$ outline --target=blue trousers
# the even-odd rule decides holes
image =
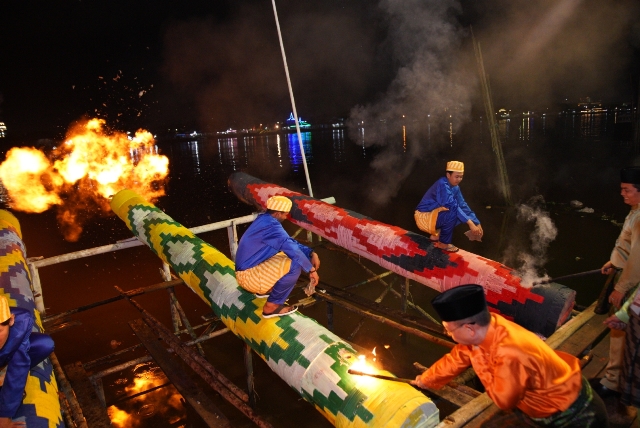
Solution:
[[[49,335],[41,333],[32,332],[30,335],[30,348],[28,352],[31,362],[30,368],[33,368],[49,356],[53,352],[54,348],[54,343],[52,339]]]
[[[440,229],[439,241],[445,244],[450,244],[452,241],[453,229],[462,223],[457,216],[457,210],[439,211],[436,223],[436,229]]]
[[[287,273],[275,283],[271,290],[267,301],[271,303],[280,304],[284,303],[293,289],[301,273],[302,269],[299,264],[292,262],[288,273]]]

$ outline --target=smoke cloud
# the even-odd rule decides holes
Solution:
[[[542,268],[547,260],[546,256],[549,245],[557,237],[557,229],[548,212],[543,209],[544,201],[543,196],[535,196],[529,200],[527,204],[522,204],[517,207],[517,227],[513,227],[514,232],[530,230],[528,241],[515,238],[510,240],[510,244],[505,252],[503,264],[516,267],[517,274],[522,278],[522,284],[529,287],[536,281],[549,278],[542,274]]]
[[[630,67],[638,36],[638,25],[633,18],[638,16],[640,4],[629,0],[606,2],[591,0],[547,0],[532,2],[515,0],[483,1],[405,1],[381,0],[377,5],[388,20],[387,37],[382,49],[389,49],[395,76],[374,102],[357,105],[351,110],[349,124],[350,135],[362,146],[382,146],[382,152],[372,165],[374,170],[369,180],[375,190],[370,199],[382,205],[395,195],[418,161],[425,158],[431,164],[433,156],[445,150],[447,126],[459,127],[469,121],[472,105],[476,107],[478,115],[484,115],[480,101],[480,89],[469,29],[472,23],[476,40],[480,43],[495,109],[504,108],[515,111],[537,111],[558,108],[561,103],[577,104],[581,98],[610,102],[631,98],[634,91],[625,72]],[[463,161],[465,149],[461,150],[456,157]],[[403,137],[412,144],[403,144]]]
[[[378,5],[388,19],[388,36],[385,44],[390,48],[397,72],[389,87],[376,101],[366,105],[357,105],[351,111],[348,123],[350,134],[365,146],[377,145],[385,148],[372,164],[374,171],[370,178],[376,191],[370,196],[374,202],[381,204],[396,194],[403,181],[411,172],[416,161],[423,157],[430,127],[437,128],[454,113],[457,121],[467,121],[471,106],[468,80],[474,78],[458,65],[458,54],[466,32],[456,20],[456,14],[462,13],[459,1],[400,1],[382,0]],[[413,142],[407,146],[406,140]]]

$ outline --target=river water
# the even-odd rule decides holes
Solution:
[[[629,128],[614,111],[608,113],[531,115],[498,121],[514,205],[529,207],[536,217],[526,221],[516,208],[507,208],[500,191],[496,164],[486,123],[478,119],[464,125],[452,123],[429,127],[429,134],[411,138],[413,123],[394,123],[398,136],[384,146],[368,146],[366,127],[351,137],[345,129],[328,129],[302,133],[314,197],[335,197],[337,205],[418,233],[412,213],[426,189],[443,174],[447,160],[465,161],[465,177],[461,185],[464,196],[481,221],[485,232],[483,242],[469,242],[464,235],[465,225],[455,229],[454,243],[469,251],[519,268],[525,258],[538,274],[554,277],[597,269],[607,260],[628,209],[619,195],[619,168],[633,164],[637,154],[629,142]],[[191,227],[249,214],[253,209],[243,204],[227,189],[226,180],[232,172],[241,171],[302,193],[308,192],[296,134],[271,135],[158,141],[158,149],[171,160],[167,194],[155,204],[181,224]],[[41,269],[46,313],[53,314],[116,295],[114,284],[126,290],[161,282],[159,260],[145,247],[84,259]],[[79,361],[85,362],[138,343],[127,322],[139,318],[139,313],[125,302],[119,302],[75,316],[82,324],[55,334],[57,356],[64,365]],[[121,221],[113,216],[94,216],[77,243],[64,242],[52,212],[33,214],[15,213],[20,220],[29,256],[52,256],[110,243],[132,236]],[[409,336],[404,342],[397,331],[367,320],[351,341],[366,350],[376,348],[382,366],[401,377],[415,377],[414,360],[428,366],[446,351]],[[295,427],[303,417],[308,428],[330,426],[326,420],[256,358],[256,387],[259,395],[258,412],[268,415],[274,426]],[[140,399],[123,401],[109,411],[126,426],[182,426],[186,413],[168,387]],[[244,385],[241,342],[230,334],[210,341],[206,348],[210,361],[237,384]],[[148,364],[104,378],[109,404],[140,390],[140,386],[162,383],[164,377]],[[359,266],[321,248],[321,280],[338,287],[360,282],[366,275]],[[599,273],[560,282],[577,290],[577,304],[587,306],[596,299],[605,280]],[[170,321],[166,292],[162,291],[135,299],[167,325]],[[188,290],[178,288],[177,295],[194,325],[211,311]],[[360,318],[336,307],[335,332],[343,338],[351,336]],[[428,302],[436,292],[416,283],[410,288],[413,301],[431,312]],[[206,233],[201,237],[228,254],[225,231]],[[302,311],[326,325],[325,304],[319,304]],[[374,299],[385,289],[380,283],[359,287],[358,293]],[[221,403],[237,426],[252,426]],[[382,304],[398,309],[400,300],[389,294]],[[292,301],[302,297],[299,289],[292,294]],[[369,264],[370,269],[380,273],[383,269]],[[122,361],[142,354],[130,353]],[[399,286],[400,278],[389,280]]]

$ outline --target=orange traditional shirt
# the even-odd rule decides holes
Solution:
[[[557,412],[567,410],[577,398],[581,390],[582,382],[581,370],[577,358],[563,352],[553,350],[534,334],[522,327],[496,314],[491,314],[491,322],[485,338],[480,345],[456,345],[451,352],[439,360],[421,375],[421,381],[430,388],[439,389],[471,365],[484,386],[487,393],[497,406],[503,410],[517,408],[532,418],[545,418]]]

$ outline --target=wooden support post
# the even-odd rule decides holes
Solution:
[[[435,323],[439,324],[436,320],[423,309],[420,307],[410,302],[408,302],[409,307],[413,308],[419,312],[425,317]],[[356,263],[360,264],[363,269],[372,275],[375,275],[375,273],[369,269],[357,258],[352,254],[348,252],[350,258],[356,262]],[[392,293],[397,296],[401,297],[399,293],[383,280],[379,278],[379,281],[389,288]]]
[[[45,308],[43,300],[42,288],[39,273],[38,267],[33,263],[28,261],[27,263],[31,276],[31,288],[33,293],[34,301],[36,308],[41,314],[43,317],[45,314]]]
[[[106,400],[103,385],[102,378],[98,377],[89,377],[90,381],[102,406],[106,408]]]
[[[183,325],[184,325],[192,339],[197,339],[197,336],[186,316],[175,294],[173,287],[167,289],[170,296],[172,308],[175,308]],[[201,344],[197,342],[196,346],[199,353],[203,356],[205,356],[204,350]]]
[[[450,349],[454,347],[455,343],[437,337],[412,327],[408,327],[383,316],[377,315],[340,300],[326,293],[317,293],[313,295],[318,299],[321,299],[330,302],[336,303],[350,311],[388,325],[394,328],[401,330],[446,347]]]
[[[392,271],[387,271],[377,275],[376,275],[366,280],[359,282],[355,284],[349,285],[342,289],[346,290],[358,287],[358,286],[362,285],[376,281],[393,273]]]
[[[236,224],[232,221],[230,225],[227,228],[227,230],[231,260],[235,261],[238,245],[238,237]]]
[[[410,284],[409,282],[409,278],[405,278],[404,287],[403,285],[402,292],[402,300],[401,298],[402,312],[406,314],[407,308],[408,296]],[[407,339],[405,332],[401,333],[401,341],[403,345],[406,345]]]
[[[167,377],[189,404],[209,427],[230,428],[231,424],[224,414],[218,409],[209,396],[205,394],[189,376],[185,376],[182,365],[178,365],[171,357],[167,351],[162,345],[152,328],[146,324],[143,320],[136,320],[129,323],[133,330],[138,337],[143,343],[158,365],[163,371]]]
[[[50,354],[50,359],[55,373],[56,379],[60,385],[60,389],[69,405],[70,417],[75,427],[80,428],[88,428],[87,421],[83,414],[82,409],[76,397],[76,395],[63,370],[55,354],[55,353]]]
[[[102,383],[98,384],[93,382],[84,369],[81,362],[77,362],[64,367],[64,372],[73,389],[70,395],[75,394],[79,405],[82,409],[82,414],[86,421],[86,426],[93,428],[110,428],[112,426],[105,407],[104,398],[102,391]],[[100,393],[102,396],[102,401],[100,398]]]
[[[244,346],[244,360],[246,369],[247,379],[248,400],[249,406],[253,409],[255,409],[256,403],[256,397],[254,377],[253,364],[253,356],[251,347],[245,343]]]

